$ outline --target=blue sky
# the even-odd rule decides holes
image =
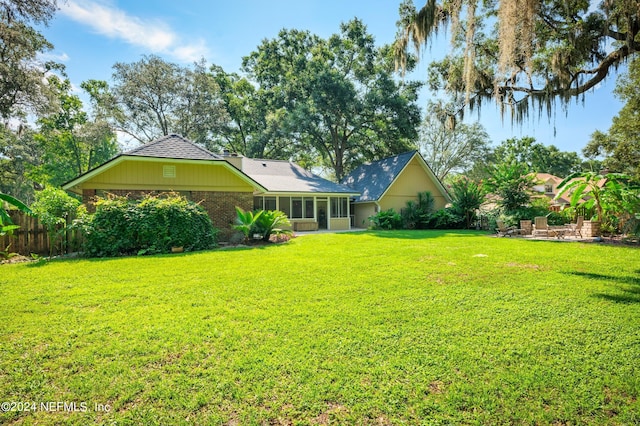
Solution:
[[[68,0],[59,4],[61,9],[42,34],[56,47],[49,55],[65,64],[72,84],[79,87],[81,82],[90,79],[111,80],[112,67],[115,62],[134,62],[146,54],[155,54],[175,63],[188,64],[203,57],[210,63],[222,66],[227,72],[239,72],[242,58],[255,50],[262,40],[274,38],[281,28],[307,30],[322,37],[338,32],[340,23],[358,17],[367,25],[369,32],[375,36],[377,45],[391,43],[395,37],[399,0],[236,0],[232,1],[200,0],[166,1]],[[545,145],[555,145],[562,150],[580,152],[595,130],[607,130],[622,104],[612,95],[616,77],[610,77],[583,99],[573,103],[566,112],[558,109],[549,122],[545,113],[541,119],[534,118],[520,126],[512,127],[507,116],[503,124],[494,105],[485,105],[479,118],[495,144],[511,137],[532,136]],[[409,78],[425,80],[429,54],[440,58],[449,44],[442,39],[430,50],[425,50],[422,63]],[[421,108],[434,95],[425,90],[420,99]],[[468,122],[478,120],[475,113],[464,118]]]

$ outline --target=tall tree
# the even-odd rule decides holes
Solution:
[[[58,109],[38,119],[39,131],[34,137],[39,144],[41,155],[37,163],[33,164],[28,176],[34,181],[42,185],[47,184],[57,186],[72,178],[89,170],[113,157],[119,150],[115,135],[103,121],[93,119],[87,114],[79,97],[70,93],[71,85],[68,80],[61,80],[54,76],[49,78],[50,87],[55,87],[58,93]]]
[[[583,162],[575,152],[563,152],[553,145],[547,146],[537,142],[534,137],[524,137],[520,138],[513,138],[505,140],[494,150],[493,161],[497,163],[506,162],[523,163],[530,172],[549,173],[560,177],[564,177],[572,173],[582,171]]]
[[[53,69],[63,70],[62,65],[52,62],[44,62],[40,60],[38,55],[52,49],[53,45],[29,24],[46,24],[54,15],[56,8],[56,0],[7,0],[0,2],[0,117],[5,119],[22,116],[27,112],[40,109],[48,104],[49,91],[44,76]]]
[[[229,116],[230,120],[222,126],[219,138],[208,147],[213,150],[225,149],[254,158],[288,158],[294,155],[293,146],[283,132],[282,125],[284,110],[272,91],[259,88],[246,78],[234,73],[226,73],[220,66],[212,66],[211,71],[220,88],[222,100]]]
[[[477,123],[471,124],[460,124],[454,127],[447,124],[450,116],[446,111],[450,108],[441,103],[430,103],[427,108],[427,113],[421,125],[418,146],[422,155],[440,180],[444,180],[450,173],[455,172],[459,173],[471,168],[474,162],[486,157],[489,147],[489,137],[481,124]]]
[[[284,29],[276,39],[264,41],[257,50],[243,60],[243,68],[270,97],[270,113],[282,113],[284,131],[300,152],[321,157],[325,166],[329,167],[336,180],[340,180],[354,167],[363,162],[407,150],[417,136],[416,128],[419,123],[419,110],[416,104],[418,85],[414,83],[399,84],[393,77],[393,60],[390,48],[376,48],[373,39],[362,22],[356,19],[341,25],[340,32],[325,40],[306,32]]]
[[[598,10],[591,10],[588,0],[504,0],[500,1],[468,0],[428,0],[420,10],[416,9],[412,0],[404,0],[400,7],[400,29],[395,46],[399,67],[404,65],[410,43],[418,50],[440,30],[450,25],[453,52],[442,61],[433,63],[430,68],[431,76],[429,82],[433,89],[444,89],[455,96],[463,96],[471,109],[480,107],[484,101],[495,100],[504,111],[509,110],[514,121],[521,121],[534,108],[551,112],[556,102],[566,104],[598,84],[617,66],[640,50],[640,4],[638,0],[602,1]]]
[[[636,58],[629,65],[627,72],[619,78],[615,92],[618,98],[626,102],[618,114],[613,118],[613,122],[607,133],[596,131],[583,151],[587,157],[601,155],[605,156],[603,165],[613,172],[626,173],[634,177],[636,181],[640,182],[640,93],[638,89],[640,85],[640,60]]]
[[[213,139],[222,125],[228,118],[221,100],[219,88],[213,76],[207,70],[204,61],[194,64],[193,68],[182,67],[176,64],[169,63],[156,56],[144,56],[140,61],[132,63],[115,63],[113,78],[115,83],[110,97],[104,93],[100,99],[110,102],[106,109],[111,111],[113,121],[117,129],[131,136],[143,144],[158,137],[172,133],[178,133],[198,143],[205,145]]]

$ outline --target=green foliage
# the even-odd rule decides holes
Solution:
[[[248,211],[244,211],[241,207],[236,206],[236,223],[233,228],[240,231],[244,234],[246,241],[252,238],[253,231],[255,230],[257,221],[264,212],[264,210]]]
[[[402,216],[393,209],[390,209],[385,211],[381,211],[372,216],[368,218],[373,224],[374,229],[388,230],[401,229],[403,225],[403,220]]]
[[[605,156],[603,166],[614,172],[625,173],[633,177],[636,182],[640,182],[640,137],[640,95],[638,89],[640,85],[640,59],[636,58],[629,63],[626,74],[619,77],[615,92],[618,98],[625,102],[618,115],[613,118],[612,124],[607,133],[596,131],[583,151],[588,157]]]
[[[458,211],[451,207],[446,207],[448,208],[441,209],[431,214],[429,217],[427,226],[431,229],[462,229],[465,225],[465,217],[460,215]]]
[[[167,62],[156,55],[149,55],[134,63],[116,63],[113,67],[114,88],[96,99],[104,106],[112,124],[117,128],[127,133],[143,143],[171,133],[177,133],[199,144],[206,145],[217,137],[218,130],[229,118],[223,104],[219,88],[214,76],[207,71],[204,60],[196,63],[190,68]]]
[[[449,112],[455,105],[429,102],[427,111],[420,127],[419,138],[417,144],[422,155],[436,176],[443,181],[452,173],[462,173],[471,168],[475,162],[483,161],[489,151],[489,138],[483,126],[479,122],[469,125],[464,123],[454,124],[449,122],[452,116]]]
[[[462,177],[458,177],[453,181],[451,186],[452,210],[457,216],[464,218],[465,227],[469,229],[473,226],[476,218],[476,213],[480,206],[484,201],[485,194],[481,186],[472,180]]]
[[[59,252],[63,253],[66,247],[66,236],[67,230],[71,222],[75,217],[81,204],[77,199],[67,194],[64,190],[52,187],[48,187],[36,193],[36,200],[32,206],[33,213],[38,216],[39,221],[46,227],[49,238],[49,256],[53,254],[54,247],[60,247]]]
[[[205,250],[215,246],[217,230],[213,226],[209,216],[203,208],[181,196],[170,193],[156,196],[147,194],[141,201],[131,201],[124,197],[113,196],[97,199],[95,213],[84,218],[82,226],[85,234],[84,250],[86,255],[93,257],[99,257],[138,254],[169,253],[172,247],[183,247],[185,251]]]
[[[542,0],[525,2],[517,0],[488,1],[478,0],[453,1],[443,0],[429,0],[418,11],[413,0],[405,0],[400,7],[399,28],[395,45],[396,58],[401,67],[408,62],[408,50],[413,46],[418,52],[442,31],[449,31],[452,44],[451,52],[445,58],[432,63],[429,68],[429,86],[434,91],[445,91],[454,99],[464,99],[466,108],[460,108],[459,114],[468,109],[480,111],[484,104],[498,102],[503,114],[510,113],[512,122],[521,123],[526,117],[542,114],[545,110],[549,116],[559,104],[565,106],[574,99],[578,99],[603,80],[615,69],[640,51],[638,43],[640,12],[637,1],[607,1],[597,2]]]
[[[488,192],[498,196],[499,198],[497,203],[507,215],[529,204],[534,180],[534,176],[528,175],[529,169],[522,163],[511,161],[512,162],[501,163],[491,167],[491,175],[486,184]]]
[[[0,45],[1,49],[0,74],[0,115],[3,119],[16,118],[23,118],[29,112],[39,111],[48,106],[49,87],[43,76],[53,69],[63,69],[62,65],[49,61],[45,62],[41,60],[45,53],[54,47],[30,23],[45,24],[52,18],[57,7],[55,0],[39,0],[37,1],[3,1],[0,5]]]
[[[411,200],[407,201],[406,206],[401,211],[403,226],[406,229],[425,229],[430,215],[432,212],[436,201],[430,191],[417,193],[417,201]]]
[[[264,210],[258,217],[255,228],[255,232],[260,233],[263,241],[269,241],[272,235],[280,236],[281,235],[291,235],[292,231],[290,230],[291,224],[288,218],[284,212],[275,210]]]
[[[417,135],[416,128],[421,117],[416,102],[419,85],[412,82],[399,82],[394,78],[390,47],[376,48],[373,37],[359,19],[341,24],[339,33],[323,39],[306,31],[282,30],[275,39],[264,40],[258,48],[243,60],[243,67],[255,84],[264,109],[261,113],[264,118],[257,128],[268,130],[272,146],[283,142],[282,134],[286,135],[298,145],[296,151],[306,157],[323,159],[323,165],[331,170],[337,181],[341,180],[348,172],[362,163],[409,150]],[[232,114],[240,118],[250,111],[236,111]],[[243,98],[253,94],[243,92]]]
[[[118,153],[119,148],[115,134],[105,122],[91,118],[84,108],[81,99],[76,95],[71,93],[71,84],[69,80],[62,80],[52,75],[49,79],[49,85],[54,88],[59,106],[55,111],[45,114],[38,119],[39,131],[34,137],[38,144],[40,155],[37,163],[33,164],[28,174],[32,180],[42,185],[58,186],[91,169],[107,161]]]
[[[265,210],[245,211],[236,205],[236,211],[237,215],[235,228],[243,233],[246,241],[252,239],[253,235],[260,234],[262,241],[269,241],[272,235],[290,235],[293,233],[288,229],[283,228],[290,228],[291,224],[285,213],[275,210]]]

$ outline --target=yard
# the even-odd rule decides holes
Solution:
[[[102,260],[71,260],[0,266],[0,379],[1,423],[53,423],[238,424],[636,424],[640,422],[640,251],[636,248],[488,237],[474,232],[401,231],[308,235],[282,245],[161,256]]]

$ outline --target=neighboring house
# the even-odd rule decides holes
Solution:
[[[551,174],[545,173],[535,173],[533,175],[535,179],[532,189],[535,193],[541,194],[550,200],[550,209],[554,211],[559,211],[571,203],[565,197],[561,197],[556,200],[555,198],[559,191],[557,188],[559,184],[563,181],[563,179]]]
[[[325,228],[330,229],[350,229],[350,197],[358,195],[357,191],[331,182],[314,175],[295,164],[283,161],[257,160],[231,155],[220,155],[214,154],[178,135],[172,134],[158,139],[122,154],[62,185],[64,189],[81,195],[85,204],[89,205],[94,197],[109,193],[138,198],[147,193],[174,191],[193,201],[200,203],[207,211],[215,226],[222,230],[221,238],[225,239],[231,236],[236,206],[249,210],[255,207],[283,210],[290,218],[296,230]]]
[[[369,227],[369,217],[380,211],[384,211],[392,208],[397,212],[401,211],[409,200],[417,200],[417,193],[429,191],[435,199],[435,209],[442,209],[451,201],[447,191],[420,154],[416,151],[412,151],[360,166],[343,179],[342,183],[354,189],[360,196],[355,198],[354,206],[355,226],[360,227]]]

